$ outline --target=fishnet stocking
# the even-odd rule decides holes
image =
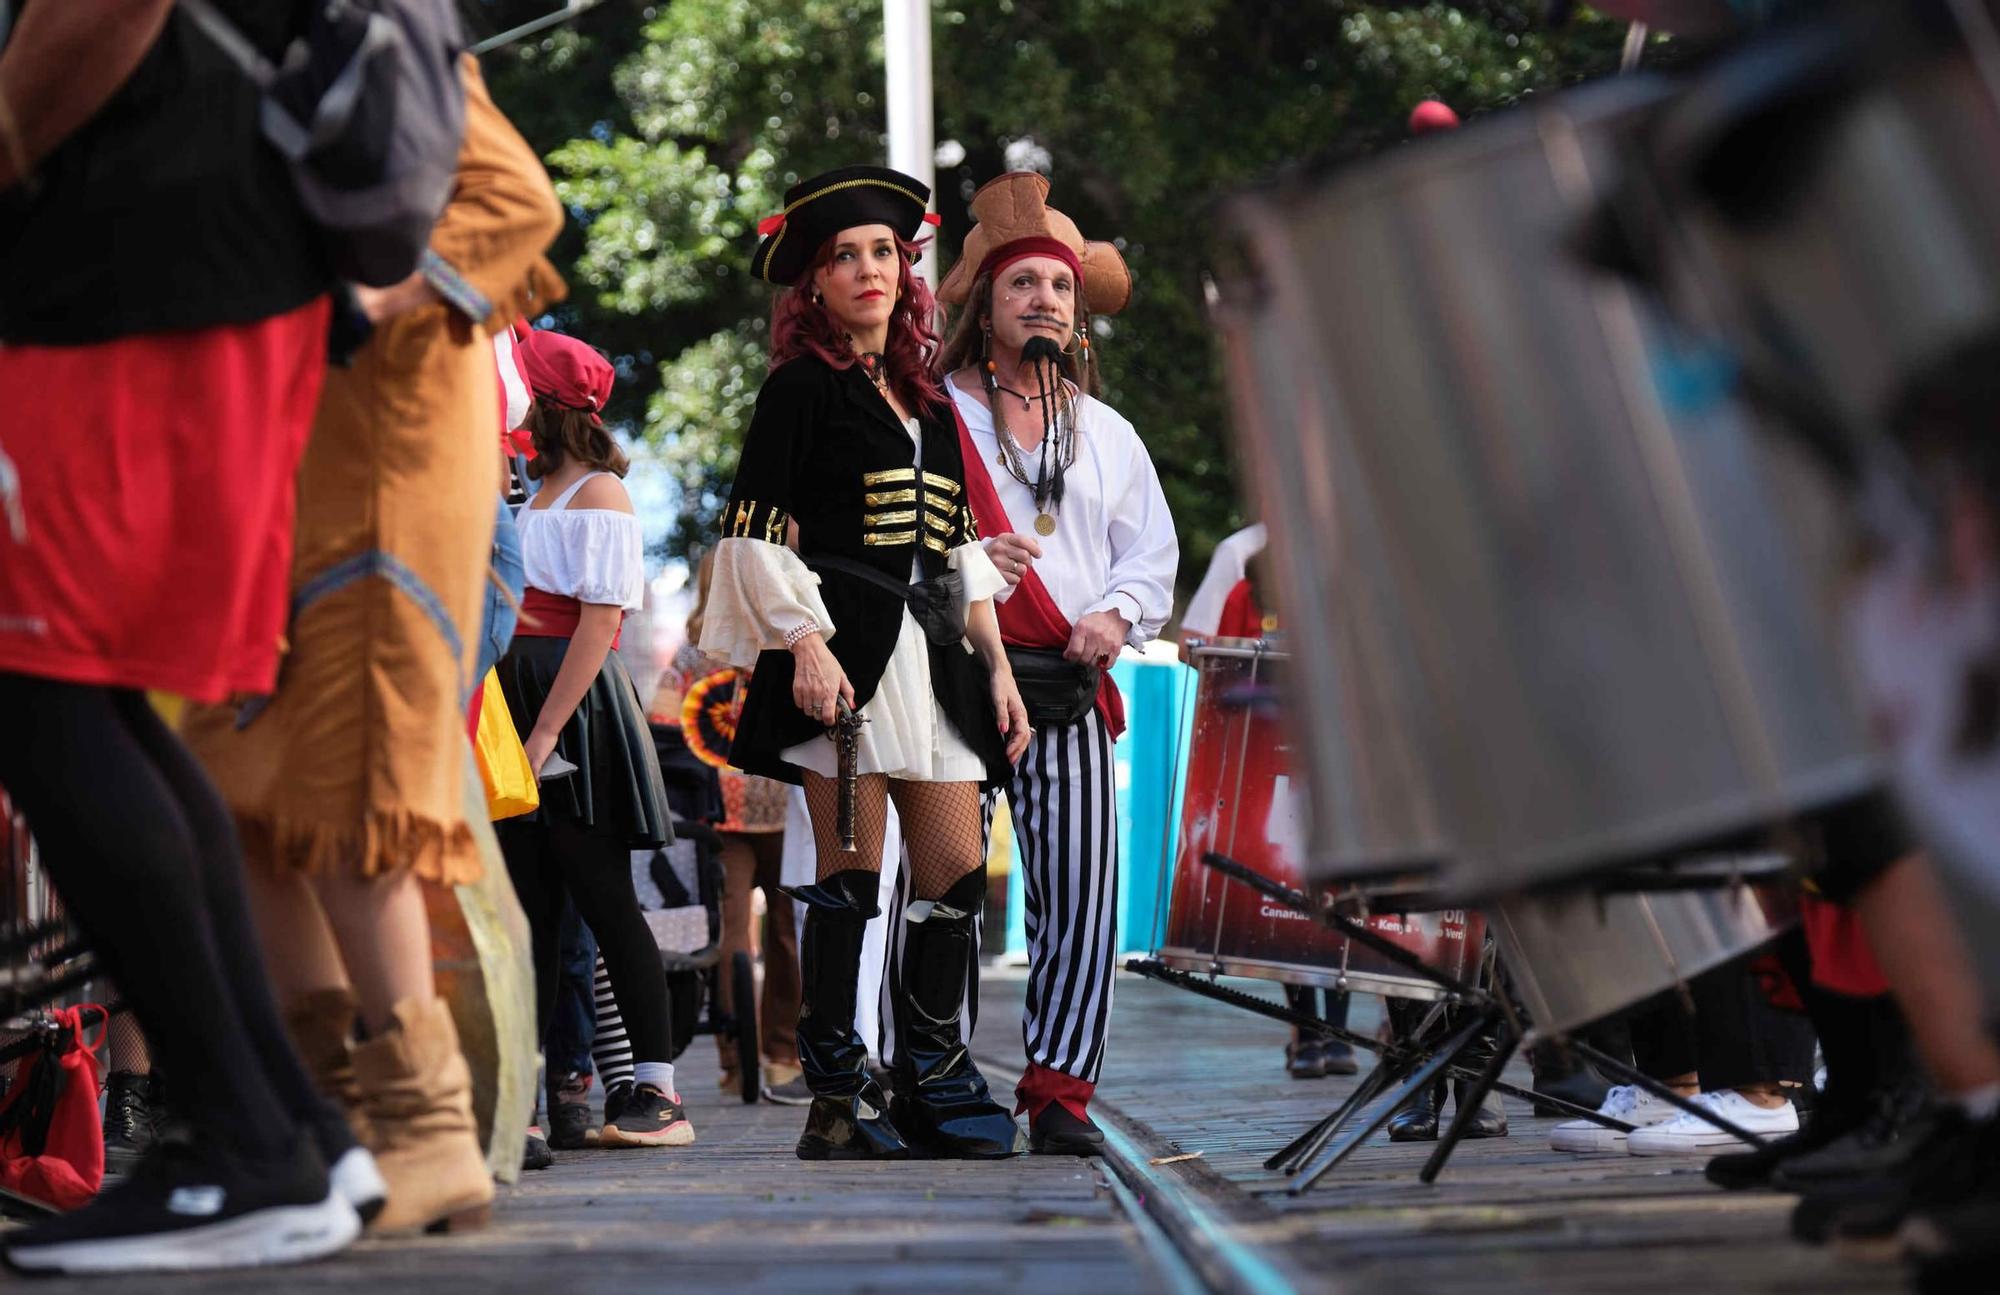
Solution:
[[[855,802],[855,853],[842,853],[837,832],[839,781],[804,771],[804,789],[814,835],[817,860],[816,879],[823,881],[838,873],[851,870],[880,871],[886,827],[888,778],[881,774],[863,774],[857,779]]]
[[[894,780],[889,783],[889,794],[895,800],[910,866],[912,894],[922,901],[942,898],[955,883],[984,864],[984,822],[978,786],[970,781],[942,783]]]
[[[105,1069],[147,1074],[151,1071],[150,1051],[143,1031],[134,1015],[129,1011],[122,1011],[111,1017],[107,1035],[109,1062]]]

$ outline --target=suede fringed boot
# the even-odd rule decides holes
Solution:
[[[867,1070],[867,1049],[855,1029],[858,971],[866,922],[879,911],[879,875],[865,870],[847,870],[816,884],[790,890],[793,899],[808,905],[800,948],[802,995],[797,1035],[802,1071],[813,1098],[796,1154],[802,1160],[851,1159],[902,1159],[911,1153],[888,1113],[888,1100]]]
[[[942,899],[913,903],[906,918],[902,984],[897,1033],[900,1050],[891,1109],[894,1120],[918,1154],[941,1158],[994,1160],[1025,1152],[1027,1139],[1007,1109],[995,1102],[963,1039],[961,1022],[972,962],[974,912],[985,897],[985,870],[977,869],[952,886]]]
[[[387,1206],[375,1224],[377,1233],[460,1230],[485,1224],[496,1192],[476,1132],[471,1099],[471,1078],[447,1004],[436,997],[398,1003],[391,1029],[353,1048],[355,1074],[372,1135],[372,1148],[390,1191]]]

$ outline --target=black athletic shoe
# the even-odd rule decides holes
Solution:
[[[275,1161],[249,1161],[212,1147],[172,1139],[158,1143],[126,1180],[80,1211],[41,1222],[0,1238],[8,1265],[23,1272],[76,1274],[235,1268],[306,1261],[341,1250],[359,1235],[362,1223],[351,1206],[334,1190],[312,1139],[303,1137]]]
[[[530,1128],[525,1139],[522,1167],[524,1171],[537,1171],[549,1169],[554,1163],[554,1157],[549,1144],[536,1129]]]
[[[548,1125],[547,1143],[554,1150],[583,1150],[598,1140],[598,1127],[589,1103],[588,1094],[592,1077],[585,1073],[563,1076],[559,1083],[550,1087],[547,1094]]]
[[[2000,1165],[1994,1158],[2000,1147],[2000,1121],[1975,1122],[1953,1108],[1945,1108],[1927,1125],[1922,1136],[1911,1141],[1907,1158],[1884,1172],[1831,1181],[1815,1188],[1795,1207],[1791,1230],[1800,1241],[1821,1242],[1833,1236],[1878,1237],[1894,1232],[1907,1217],[1920,1212],[1937,1212],[1981,1195],[2000,1184]]]
[[[132,1171],[155,1142],[160,1111],[159,1083],[153,1075],[114,1070],[107,1078],[103,1127],[107,1173],[123,1175]]]
[[[1060,1102],[1052,1101],[1030,1122],[1030,1151],[1035,1154],[1050,1155],[1095,1156],[1103,1154],[1104,1140],[1102,1132],[1087,1118],[1079,1119]]]
[[[696,1140],[694,1130],[677,1098],[663,1093],[649,1084],[637,1085],[615,1120],[608,1119],[601,1131],[599,1145],[605,1147],[640,1147],[689,1145]]]
[[[1783,1161],[1772,1176],[1773,1185],[1785,1190],[1811,1194],[1843,1180],[1856,1180],[1889,1173],[1924,1147],[1931,1123],[1939,1117],[1939,1109],[1919,1095],[1915,1100],[1886,1099],[1865,1120],[1819,1148]]]

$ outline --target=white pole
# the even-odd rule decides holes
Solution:
[[[889,165],[929,185],[935,186],[935,160],[930,17],[930,0],[883,0]],[[937,281],[936,257],[927,252],[919,263],[919,270],[934,287]]]

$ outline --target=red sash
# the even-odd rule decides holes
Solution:
[[[582,605],[576,598],[554,594],[529,586],[524,591],[521,603],[521,612],[515,632],[517,636],[561,638],[572,638],[580,620]],[[614,634],[611,647],[616,650],[622,637],[622,613],[621,626]]]
[[[1006,601],[994,603],[1003,643],[1020,647],[1066,649],[1074,628],[1056,604],[1035,570],[1031,566]],[[967,495],[981,535],[987,537],[1015,531],[962,417],[953,400],[952,407],[965,467]],[[1114,742],[1125,732],[1126,723],[1122,697],[1107,669],[1102,672],[1095,708]]]

